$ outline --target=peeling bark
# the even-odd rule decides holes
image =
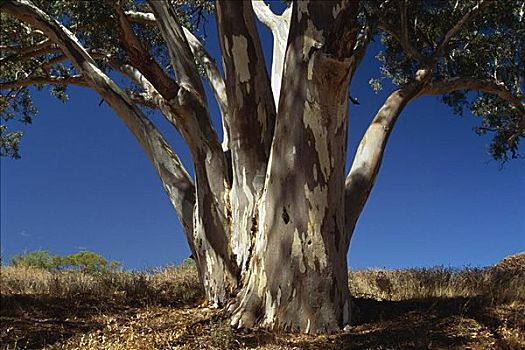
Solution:
[[[166,102],[165,114],[170,115],[189,147],[195,166],[197,198],[194,214],[194,223],[193,242],[196,252],[196,259],[201,279],[204,284],[208,300],[212,305],[219,306],[229,299],[237,288],[239,271],[232,248],[231,229],[231,215],[228,198],[229,188],[228,165],[215,131],[212,126],[203,87],[188,40],[177,20],[176,15],[171,5],[165,2],[150,1],[160,30],[169,48],[171,60],[177,76],[180,88],[176,97]]]
[[[342,7],[340,2],[313,2],[303,1],[293,9],[279,110],[264,189],[258,210],[257,232],[249,267],[249,276],[240,293],[237,302],[231,305],[232,324],[237,327],[251,327],[255,325],[313,333],[338,330],[348,323],[350,315],[349,294],[347,280],[346,250],[344,246],[344,206],[343,199],[348,103],[348,86],[353,68],[349,62],[338,60],[322,50],[325,44],[327,30]]]
[[[250,257],[253,236],[257,227],[256,204],[262,191],[270,149],[274,131],[275,111],[269,80],[265,67],[264,57],[257,32],[251,2],[217,1],[217,18],[229,107],[227,116],[229,129],[229,147],[231,152],[233,177],[230,199],[232,214],[232,249],[243,276]]]

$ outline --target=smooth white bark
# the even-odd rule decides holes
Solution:
[[[271,70],[271,83],[272,91],[276,108],[278,109],[285,55],[286,53],[286,48],[290,26],[290,21],[293,5],[291,5],[280,15],[274,14],[264,0],[252,0],[253,8],[255,13],[260,21],[270,29],[273,35],[273,52]]]

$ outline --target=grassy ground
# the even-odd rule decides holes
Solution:
[[[92,276],[74,272],[50,273],[41,270],[1,267],[1,284],[0,346],[4,349],[179,349],[371,349],[470,349],[474,350],[507,349],[525,349],[525,253],[505,259],[492,268],[454,270],[442,268],[401,270],[372,270],[349,273],[349,283],[355,305],[352,327],[348,331],[330,335],[314,336],[295,334],[282,334],[261,330],[247,332],[232,330],[220,313],[202,306],[202,292],[193,266],[170,267],[146,273],[121,273]]]

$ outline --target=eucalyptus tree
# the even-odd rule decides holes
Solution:
[[[493,133],[492,156],[503,161],[518,156],[518,146],[525,130],[524,79],[524,2],[517,0],[401,0],[397,1],[307,0],[289,2],[283,13],[276,13],[262,1],[192,0],[139,1],[2,0],[1,64],[2,120],[18,119],[28,123],[36,112],[31,100],[32,86],[47,87],[59,98],[66,98],[66,86],[76,85],[94,89],[129,129],[153,165],[182,224],[210,304],[227,309],[233,326],[299,330],[312,333],[338,330],[349,322],[350,312],[346,257],[354,228],[375,181],[389,137],[400,114],[410,102],[421,96],[437,95],[457,113],[467,110],[482,118],[478,133]],[[349,113],[349,87],[372,39],[382,41],[382,78],[369,80],[376,90],[386,78],[395,86],[363,135],[348,174],[344,174]],[[194,162],[195,180],[190,177],[173,149],[143,109],[156,109],[184,138]],[[222,58],[222,72],[192,30],[203,11],[215,11]],[[273,32],[273,55],[269,73],[256,26],[258,20]],[[203,83],[208,82],[220,108],[223,131],[213,129]],[[17,157],[19,134],[2,125],[2,154]]]

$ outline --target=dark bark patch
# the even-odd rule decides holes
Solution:
[[[334,235],[335,246],[337,251],[339,251],[340,237],[340,233],[338,227],[336,214],[331,217],[333,218],[335,230]]]
[[[285,224],[288,224],[290,220],[290,219],[285,207],[283,207],[282,217]]]
[[[256,233],[258,229],[257,219],[258,218],[254,216],[254,218],[253,216],[251,220],[252,222],[252,226],[250,230],[252,234]]]

